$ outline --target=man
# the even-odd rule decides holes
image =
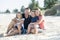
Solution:
[[[22,14],[22,17],[25,19],[23,25],[24,23],[24,33],[27,33],[25,31],[27,30],[28,26],[29,25],[31,21],[30,10],[29,8],[25,8],[24,14]]]

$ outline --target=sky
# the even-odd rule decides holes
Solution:
[[[12,10],[17,8],[19,11],[20,9],[23,4],[25,8],[28,7],[28,6],[31,2],[31,0],[0,0],[0,11],[6,11],[4,10],[9,9],[12,13]],[[35,1],[39,1],[39,6],[42,7],[44,6],[44,0],[37,0]]]

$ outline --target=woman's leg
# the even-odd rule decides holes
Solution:
[[[11,32],[6,35],[6,37],[9,36],[11,36],[19,33],[20,32],[16,29],[13,29]]]
[[[7,34],[13,27],[13,25],[16,23],[13,21],[9,23],[11,24],[8,25],[7,33],[6,31]]]
[[[21,34],[21,30],[22,26],[21,25],[23,24],[20,24],[16,27],[18,27],[18,31],[20,35]]]
[[[16,28],[12,28],[8,33],[8,34],[13,32],[15,29]]]
[[[20,35],[22,32],[22,25],[24,21],[22,19],[18,25],[18,30]]]

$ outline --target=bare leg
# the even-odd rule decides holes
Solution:
[[[29,24],[27,32],[28,35],[31,31],[31,28],[35,25],[33,24]]]
[[[31,29],[31,33],[36,34],[37,33],[37,29],[35,25],[37,24],[33,24],[32,28],[33,26],[33,29]]]
[[[19,34],[21,34],[21,24],[19,24],[18,27]]]
[[[30,23],[28,27],[27,34],[29,34],[30,33],[31,25]]]
[[[9,25],[7,30],[7,34],[13,27],[13,26],[15,23],[13,20]]]
[[[21,34],[21,30],[23,22],[25,21],[21,20],[20,23],[19,25],[18,23],[18,28],[19,34]]]
[[[34,24],[34,33],[37,34],[38,32],[36,26],[36,24]]]
[[[35,30],[33,28],[31,31],[32,34],[35,34]]]
[[[8,34],[13,32],[15,29],[16,28],[12,28],[8,33]]]
[[[5,36],[5,37],[14,35],[20,32],[17,30],[12,30],[14,31],[10,33]]]

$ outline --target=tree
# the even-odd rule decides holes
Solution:
[[[4,12],[6,13],[10,13],[10,11],[8,9]]]
[[[30,5],[29,3],[29,8],[32,10],[36,9],[38,7],[39,9],[39,5],[38,1],[32,0],[31,1]]]
[[[25,7],[23,5],[21,8],[21,12],[23,13],[25,9]]]
[[[13,11],[14,13],[18,13],[18,9],[14,9]]]
[[[56,1],[58,0],[44,0],[44,5],[45,9],[51,8],[55,3],[56,5]]]

